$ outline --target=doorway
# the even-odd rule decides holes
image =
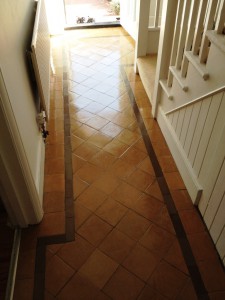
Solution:
[[[64,0],[66,20],[66,27],[79,27],[88,26],[111,25],[115,25],[120,24],[120,0]]]

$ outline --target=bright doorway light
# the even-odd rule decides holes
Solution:
[[[68,27],[74,26],[78,26],[85,23],[89,25],[94,24],[119,22],[120,6],[120,0],[64,0],[65,8],[66,19],[66,23]]]

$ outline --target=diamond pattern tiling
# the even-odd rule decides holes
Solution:
[[[155,290],[156,290],[160,292],[166,297],[170,298],[171,299],[175,298],[181,291],[185,286],[188,280],[188,276],[178,270],[172,266],[165,262],[161,262],[156,268],[152,275],[151,275],[149,280],[148,282],[151,287]]]
[[[50,292],[52,295],[56,296],[56,295],[61,289],[65,284],[73,275],[75,273],[73,269],[66,264],[63,260],[61,260],[58,256],[54,255],[55,256],[51,257],[47,264],[46,269],[46,290]]]
[[[135,244],[135,241],[123,233],[116,229],[113,229],[109,234],[103,241],[99,247],[101,251],[108,255],[117,262],[120,263],[126,258]]]
[[[116,225],[124,215],[126,213],[127,209],[127,208],[118,202],[110,198],[108,198],[97,210],[95,213],[101,218],[113,226],[117,226]]]
[[[144,282],[142,281],[137,277],[122,267],[119,267],[108,282],[107,283],[104,288],[103,291],[113,299],[124,300],[130,300],[137,299],[144,286]]]
[[[80,274],[84,275],[93,285],[100,289],[102,289],[106,283],[115,271],[117,269],[118,265],[116,262],[106,255],[97,249],[96,249],[87,260],[81,268],[80,267],[79,274]]]
[[[122,300],[156,300],[177,299],[182,300],[197,299],[184,258],[157,182],[156,177],[137,123],[121,73],[121,64],[124,69],[155,150],[169,186],[192,247],[204,281],[212,299],[224,299],[224,275],[215,255],[212,245],[200,220],[194,210],[158,125],[152,117],[150,104],[139,76],[134,73],[134,42],[122,28],[98,29],[70,31],[65,33],[66,45],[69,53],[68,72],[69,100],[73,172],[75,231],[75,240],[64,244],[48,245],[46,254],[45,299]],[[63,141],[63,114],[62,96],[58,90],[51,93],[52,105],[50,126],[52,133],[47,141],[46,157],[50,160],[46,163],[45,194],[45,218],[35,236],[62,233],[65,221],[62,201],[64,194],[63,160],[64,154]],[[19,278],[16,283],[15,299],[32,299],[33,279]],[[63,69],[57,42],[53,48],[57,72]],[[28,238],[23,241],[23,250],[29,245]],[[32,277],[32,268],[23,269]]]
[[[150,221],[131,210],[128,210],[128,211],[125,216],[124,216],[116,227],[118,229],[122,232],[126,233],[125,234],[133,239],[138,240],[143,236],[151,224],[151,222]]]
[[[153,272],[157,266],[161,259],[160,257],[155,254],[152,253],[145,248],[139,244],[137,244],[135,248],[131,251],[125,260],[124,259],[123,265],[125,268],[133,273],[138,277],[144,281],[148,281],[147,280]]]
[[[79,234],[91,243],[92,245],[97,246],[101,243],[101,242],[108,234],[112,229],[112,227],[100,218],[93,214],[92,214],[90,218],[87,219],[84,223],[78,230],[78,234]]]
[[[78,203],[80,203],[87,208],[92,211],[94,211],[106,200],[107,196],[106,194],[97,188],[93,185],[91,185],[78,197],[77,202]]]

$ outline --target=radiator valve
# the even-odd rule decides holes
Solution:
[[[46,116],[45,111],[43,111],[37,115],[37,121],[40,131],[41,131],[44,142],[46,142],[46,139],[49,134],[49,133],[46,129]]]

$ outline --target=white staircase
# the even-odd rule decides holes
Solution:
[[[225,265],[225,131],[225,37],[224,33],[225,15],[225,0],[165,0],[162,12],[162,19],[159,43],[154,92],[150,99],[153,109],[153,114],[159,124],[194,204],[198,206],[201,213],[222,259]],[[150,85],[150,79],[143,81],[147,91]]]

